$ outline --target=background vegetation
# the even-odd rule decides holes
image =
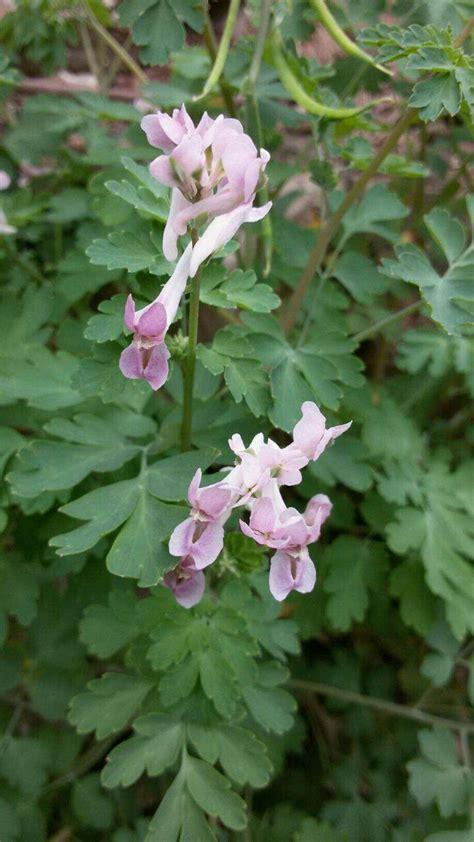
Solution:
[[[1,346],[0,351],[1,576],[0,837],[2,842],[271,840],[277,842],[472,842],[474,835],[473,739],[474,619],[472,444],[473,343],[472,128],[474,97],[471,2],[337,1],[326,7],[316,0],[202,4],[196,0],[66,1],[26,0],[0,6],[1,168],[12,182],[0,195]],[[174,368],[166,387],[154,395],[146,383],[125,380],[118,369],[126,292],[151,300],[169,273],[160,248],[169,192],[147,175],[153,153],[139,127],[142,112],[182,104],[198,119],[203,110],[237,116],[272,157],[260,198],[274,200],[270,217],[244,234],[240,265],[231,271],[211,262],[203,274],[191,452],[180,455],[182,331],[169,339]],[[228,436],[238,430],[246,441],[260,429],[285,443],[304,400],[314,400],[335,424],[353,418],[353,428],[307,470],[296,504],[323,490],[334,501],[334,512],[312,554],[319,573],[315,591],[277,604],[268,594],[265,556],[231,524],[222,556],[212,569],[210,596],[187,613],[158,582],[171,564],[165,541],[183,514],[183,502],[193,470],[229,463]]]

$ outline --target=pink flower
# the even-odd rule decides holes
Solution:
[[[222,524],[217,521],[211,521],[199,523],[191,516],[178,525],[174,530],[169,540],[169,551],[172,555],[183,558],[191,558],[196,569],[201,570],[211,564],[217,559],[223,547],[224,531]]]
[[[141,122],[141,127],[146,134],[148,142],[153,146],[163,150],[166,153],[171,152],[181,141],[185,136],[190,134],[195,130],[193,122],[187,113],[184,103],[180,109],[175,108],[171,116],[162,112],[144,117]]]
[[[247,449],[244,444],[240,435],[235,433],[229,441],[229,447],[236,455],[239,461],[238,466],[240,473],[236,468],[233,473],[240,481],[241,504],[247,501],[251,495],[256,493],[266,486],[271,478],[277,479],[279,486],[300,484],[302,478],[300,469],[308,463],[308,459],[293,445],[281,449],[270,437],[266,442],[262,433],[255,436]]]
[[[6,217],[4,212],[0,208],[0,234],[13,234],[17,232],[17,228],[9,224]]]
[[[310,544],[318,540],[323,522],[328,516],[332,507],[328,498],[324,495],[318,495],[310,501],[304,514],[299,513],[294,507],[286,507],[275,480],[272,480],[262,492],[262,496],[256,499],[252,505],[249,525],[240,519],[240,526],[243,533],[252,538],[258,543],[276,549],[284,549],[291,554],[299,554]]]
[[[254,208],[250,203],[241,205],[229,212],[216,217],[209,225],[194,247],[191,261],[190,276],[194,278],[200,265],[213,253],[228,243],[234,236],[243,223],[260,221],[270,210],[273,203],[269,202],[261,207]]]
[[[307,465],[308,461],[304,454],[302,453],[292,445],[290,445],[282,449],[271,439],[269,438],[266,444],[263,445],[259,454],[259,458],[262,468],[269,470],[272,477],[277,478],[279,486],[289,486],[298,485],[302,480],[301,469]]]
[[[285,546],[288,542],[288,535],[283,531],[278,538],[280,523],[280,513],[277,509],[273,500],[269,497],[261,497],[256,499],[252,506],[249,522],[247,525],[242,519],[239,522],[241,530],[246,536],[250,537],[259,544],[274,548],[280,548]]]
[[[203,573],[195,567],[192,559],[188,558],[184,558],[176,568],[165,575],[163,579],[163,585],[172,591],[177,602],[182,606],[186,608],[191,608],[201,600],[205,587],[205,578]]]
[[[196,521],[209,522],[221,521],[230,511],[233,495],[232,490],[223,483],[216,483],[200,489],[200,484],[202,477],[202,471],[198,468],[190,484],[188,491],[188,499],[192,507],[191,511],[191,515]]]
[[[6,171],[0,170],[0,191],[7,190],[11,183],[11,178]]]
[[[296,448],[308,458],[308,460],[314,461],[319,458],[329,444],[335,439],[341,435],[350,428],[352,422],[336,426],[326,429],[326,419],[314,402],[307,401],[302,404],[302,417],[295,426],[293,432],[293,440]]]
[[[264,208],[252,209],[259,182],[270,156],[266,149],[258,151],[239,121],[220,115],[214,120],[205,113],[196,127],[183,105],[170,116],[162,112],[144,117],[141,124],[150,144],[164,151],[150,165],[150,172],[159,182],[172,188],[171,207],[163,238],[163,251],[166,258],[172,260],[176,259],[178,238],[185,233],[190,222],[198,218],[210,221],[222,218],[222,225],[214,227],[197,253],[193,265],[193,277],[200,263],[232,238],[242,223],[260,220],[272,206],[269,202]]]
[[[287,507],[280,490],[284,485],[297,485],[301,480],[301,469],[313,458],[317,458],[331,440],[346,430],[351,424],[326,429],[325,419],[315,404],[308,402],[302,405],[302,418],[295,427],[293,443],[282,449],[273,439],[265,439],[263,433],[257,433],[247,448],[239,433],[234,434],[228,442],[236,457],[236,465],[228,469],[224,479],[201,488],[202,472],[198,468],[190,483],[187,496],[191,507],[189,517],[175,528],[169,542],[169,552],[181,559],[174,571],[166,575],[164,584],[172,589],[178,601],[187,607],[195,604],[201,597],[204,587],[202,570],[214,562],[223,548],[225,523],[234,508],[245,505],[250,511],[249,522],[240,519],[241,532],[261,545],[276,550],[271,560],[269,580],[270,591],[277,601],[284,600],[293,589],[305,594],[312,590],[316,581],[316,571],[307,548],[319,539],[322,527],[332,511],[332,503],[325,494],[314,495],[308,502],[303,514],[293,507]]]
[[[192,245],[189,244],[176,266],[175,270],[156,299],[152,303],[137,311],[132,296],[128,296],[125,308],[124,319],[126,327],[134,333],[132,342],[121,354],[119,365],[123,375],[130,379],[146,379],[154,390],[158,390],[166,381],[168,374],[168,366],[169,352],[164,341],[165,335],[175,316],[188,279]]]
[[[307,593],[312,591],[316,582],[316,570],[312,561],[307,553],[303,556],[299,558],[294,557],[285,552],[280,550],[273,555],[271,562],[269,580],[270,592],[277,601],[283,601],[293,589],[303,593]]]

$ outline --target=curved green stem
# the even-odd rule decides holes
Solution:
[[[272,38],[272,52],[274,64],[281,82],[293,100],[311,114],[329,119],[339,120],[351,118],[371,108],[385,99],[374,100],[361,107],[335,108],[326,105],[308,94],[292,71],[283,53],[281,37],[275,28]]]
[[[350,39],[339,25],[327,6],[324,0],[309,0],[310,4],[318,15],[324,27],[334,40],[347,54],[352,55],[358,58],[390,76],[393,75],[391,71],[383,66],[375,62],[373,58],[359,47],[357,44]]]
[[[194,98],[195,100],[205,97],[219,81],[227,58],[232,37],[235,27],[238,12],[240,5],[240,0],[231,0],[227,17],[220,43],[217,51],[212,69],[201,93]]]
[[[355,692],[317,682],[306,680],[294,679],[289,682],[289,686],[298,690],[313,692],[325,696],[336,698],[344,702],[359,704],[377,710],[385,714],[399,716],[430,725],[444,727],[457,730],[462,729],[467,733],[474,733],[474,722],[469,722],[432,715],[423,711],[418,708],[400,704],[383,699],[368,696]]]
[[[202,8],[204,19],[204,40],[207,51],[212,61],[215,62],[218,50],[218,46],[209,12],[208,4],[208,0],[203,0],[202,4]],[[236,111],[233,100],[232,92],[222,75],[218,81],[222,96],[228,112],[230,116],[235,117]]]

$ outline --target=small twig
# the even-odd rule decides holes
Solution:
[[[293,679],[289,682],[289,686],[297,690],[312,692],[322,695],[339,699],[346,702],[362,705],[379,711],[388,715],[399,716],[427,724],[456,730],[462,729],[468,733],[474,733],[474,722],[465,722],[429,714],[417,708],[366,695],[317,682],[297,679]]]
[[[20,720],[25,706],[23,700],[19,700],[6,727],[0,743],[0,759],[7,748],[9,743]]]
[[[79,36],[81,40],[88,65],[91,72],[97,83],[100,91],[101,89],[101,72],[87,26],[82,19],[78,21]]]
[[[99,36],[121,60],[123,64],[127,67],[140,82],[142,85],[148,81],[148,77],[141,68],[130,55],[115,38],[97,19],[88,6],[84,2],[83,6],[87,19],[91,26]]]
[[[66,786],[85,774],[97,764],[107,753],[121,735],[128,731],[129,726],[125,726],[124,728],[105,739],[98,742],[94,742],[90,748],[82,755],[69,771],[57,777],[44,787],[40,794],[43,795]]]
[[[84,91],[91,92],[91,86],[83,83],[77,84],[62,80],[60,77],[35,77],[23,78],[16,89],[23,93],[42,93],[55,94],[65,96],[73,96]],[[133,101],[136,97],[136,90],[129,87],[121,87],[117,86],[108,91],[108,98],[126,101]]]
[[[377,172],[381,164],[395,147],[398,141],[416,116],[416,110],[407,107],[390,132],[384,143],[370,165],[363,173],[346,195],[335,212],[320,231],[316,242],[309,256],[306,266],[290,299],[283,320],[284,327],[287,333],[294,326],[301,306],[305,298],[311,282],[317,270],[323,261],[333,236],[343,218],[349,209],[362,195],[367,184]]]
[[[419,309],[423,302],[420,300],[412,303],[388,316],[371,326],[351,336],[350,338],[359,343],[376,334],[385,327],[397,321],[407,315]]]

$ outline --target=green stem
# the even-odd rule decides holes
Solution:
[[[1,740],[0,743],[0,757],[4,754],[20,720],[25,706],[23,700],[19,700],[7,725]]]
[[[212,62],[216,61],[218,46],[211,18],[209,13],[208,0],[203,0],[202,5],[202,9],[205,23],[204,28],[204,40],[207,50]],[[233,101],[232,92],[221,74],[219,81],[219,87],[228,112],[232,117],[236,117],[236,110]]]
[[[198,335],[199,315],[200,277],[200,269],[192,281],[189,305],[188,324],[188,346],[187,355],[183,369],[183,400],[181,434],[181,452],[189,451],[191,447],[192,431],[193,390],[196,360],[196,351]],[[193,244],[197,239],[197,234],[193,230],[192,235]]]
[[[349,209],[362,195],[367,184],[377,172],[381,164],[394,148],[400,138],[412,122],[416,114],[415,110],[407,107],[391,131],[384,143],[368,168],[363,173],[345,197],[335,212],[320,231],[318,238],[309,256],[306,266],[290,299],[283,320],[284,329],[289,332],[295,323],[301,306],[304,300],[311,282],[316,272],[323,261],[333,236],[343,218]]]
[[[265,44],[268,34],[270,23],[273,0],[261,0],[260,7],[260,24],[256,39],[255,49],[253,54],[248,76],[248,83],[254,91],[258,80]]]
[[[262,61],[263,52],[269,29],[273,2],[269,0],[261,0],[260,9],[260,24],[256,39],[256,44],[244,90],[246,96],[247,128],[254,133],[259,148],[263,147],[263,133],[256,89]],[[263,264],[263,276],[267,278],[271,271],[273,248],[273,233],[270,215],[268,213],[262,221],[264,259]],[[266,179],[258,192],[264,205],[269,201],[269,195],[268,184]]]
[[[272,53],[274,65],[282,84],[292,99],[310,114],[333,120],[339,120],[351,118],[369,109],[384,100],[375,100],[360,107],[336,108],[329,106],[309,95],[293,72],[284,54],[282,37],[276,28],[272,37]]]
[[[421,300],[416,301],[388,316],[371,326],[351,336],[353,337],[350,338],[359,343],[377,334],[383,328],[397,321],[407,315],[419,309],[422,304]]]
[[[79,33],[82,44],[88,65],[91,72],[95,79],[100,90],[102,90],[101,79],[101,72],[87,26],[83,20],[79,20],[78,25]]]
[[[87,19],[91,26],[100,37],[121,60],[122,62],[142,84],[147,82],[148,78],[142,69],[122,46],[114,37],[97,19],[86,4],[84,2],[83,6]]]
[[[347,54],[352,55],[371,65],[381,71],[391,76],[393,72],[374,61],[373,57],[364,52],[358,45],[349,38],[339,25],[328,8],[323,0],[309,0],[310,4],[318,15],[324,27],[334,40]]]
[[[383,699],[368,696],[355,692],[317,682],[297,679],[289,681],[289,686],[297,690],[312,692],[325,696],[336,698],[349,703],[359,704],[377,710],[388,715],[400,716],[430,725],[444,727],[457,730],[461,728],[466,732],[474,733],[474,722],[466,722],[429,714],[417,708],[400,704]]]
[[[240,5],[240,0],[231,0],[226,21],[220,42],[211,71],[202,91],[203,92],[194,99],[199,99],[206,96],[218,82],[222,74],[229,50],[233,33],[235,28],[238,13]]]
[[[117,741],[119,737],[129,730],[129,726],[125,726],[124,728],[107,738],[98,742],[94,742],[88,750],[80,757],[69,771],[56,778],[44,787],[39,795],[44,795],[50,792],[68,785],[85,774],[91,769],[107,754],[109,750]]]

